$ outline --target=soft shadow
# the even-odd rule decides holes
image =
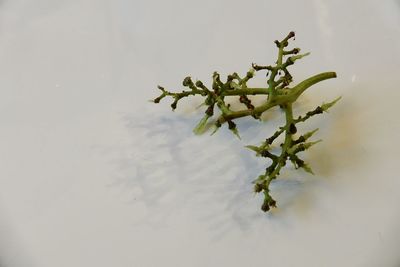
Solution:
[[[118,162],[118,168],[121,175],[116,181],[116,185],[128,188],[134,194],[132,204],[141,206],[144,211],[136,223],[161,227],[174,216],[182,213],[204,224],[209,228],[216,240],[224,237],[227,232],[240,230],[247,231],[253,228],[256,223],[279,221],[280,225],[287,219],[290,212],[300,218],[307,218],[307,214],[313,210],[314,197],[319,187],[328,179],[335,177],[335,170],[350,168],[362,163],[360,155],[363,152],[356,111],[349,112],[351,99],[347,99],[336,106],[331,113],[314,118],[314,122],[321,130],[319,134],[324,140],[318,147],[308,150],[306,160],[311,163],[316,175],[312,176],[300,171],[287,168],[273,184],[271,192],[278,202],[278,208],[266,215],[260,210],[263,195],[256,195],[252,192],[253,188],[252,181],[263,172],[267,164],[265,158],[256,158],[253,152],[243,147],[248,144],[255,144],[254,140],[262,140],[272,134],[282,122],[274,120],[261,124],[248,117],[237,122],[242,138],[241,142],[223,127],[211,138],[208,133],[196,137],[191,131],[203,114],[199,111],[197,115],[167,112],[156,112],[152,108],[125,116],[126,127],[132,137],[132,142],[128,150]]]
[[[318,136],[324,140],[310,151],[308,158],[313,164],[315,172],[319,176],[327,178],[332,177],[336,170],[343,171],[356,168],[366,163],[365,160],[366,149],[364,146],[364,138],[362,116],[362,110],[355,107],[356,100],[348,96],[340,101],[332,110],[329,114],[325,115],[323,122],[319,121],[321,129]]]
[[[223,127],[212,137],[207,133],[201,136],[196,136],[192,133],[192,129],[201,117],[200,111],[197,115],[174,114],[168,111],[165,115],[150,109],[125,116],[124,120],[132,141],[127,151],[121,154],[121,158],[116,160],[119,176],[113,185],[126,188],[133,193],[131,204],[140,206],[144,210],[142,216],[138,218],[137,223],[159,227],[179,213],[185,212],[185,216],[192,216],[197,220],[208,225],[217,235],[233,228],[245,230],[250,228],[252,218],[260,213],[258,200],[254,198],[251,181],[255,179],[264,167],[262,162],[257,162],[252,152],[243,147],[247,142],[243,142],[236,138],[230,131]],[[253,126],[245,128],[241,132],[243,140],[251,139],[260,134],[259,123],[253,122]],[[237,127],[242,128],[240,122]],[[244,124],[250,123],[244,120]]]

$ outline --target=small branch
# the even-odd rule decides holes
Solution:
[[[153,102],[158,103],[165,97],[173,98],[172,109],[176,109],[178,101],[185,97],[197,95],[205,98],[202,106],[207,106],[203,118],[199,121],[194,130],[197,135],[209,128],[210,120],[214,115],[214,109],[218,108],[220,112],[219,117],[213,120],[215,128],[214,133],[225,123],[233,134],[240,138],[238,130],[234,120],[244,117],[251,116],[258,120],[262,114],[272,108],[278,106],[285,112],[285,125],[278,128],[273,135],[268,138],[259,146],[250,145],[246,147],[256,152],[256,156],[261,156],[268,159],[268,166],[263,174],[259,175],[253,188],[256,193],[262,192],[264,196],[264,201],[261,207],[263,211],[267,211],[276,206],[276,202],[270,194],[270,183],[277,178],[289,159],[297,169],[302,167],[306,172],[313,173],[308,164],[298,157],[298,153],[306,150],[320,141],[308,141],[318,129],[308,132],[297,137],[297,124],[303,122],[316,115],[326,112],[338,101],[340,97],[331,102],[325,103],[297,118],[293,117],[293,104],[307,89],[319,82],[336,77],[336,72],[326,72],[315,75],[299,83],[293,87],[288,86],[294,79],[287,68],[310,53],[300,54],[300,48],[288,49],[289,40],[295,37],[295,33],[291,32],[280,41],[274,41],[278,49],[277,59],[274,65],[258,65],[253,63],[251,68],[242,78],[235,72],[227,76],[226,82],[222,81],[219,72],[213,72],[211,89],[207,88],[200,80],[193,83],[191,77],[186,77],[181,84],[190,89],[175,93],[170,92],[159,86],[161,93]],[[255,73],[262,70],[267,70],[267,81],[268,87],[248,87],[247,83],[254,77]],[[225,101],[225,97],[234,97],[247,108],[237,111],[232,111],[229,104]],[[249,97],[252,95],[266,95],[264,102],[259,105],[254,105]],[[284,133],[284,141],[280,145],[280,150],[277,154],[273,149],[273,142]]]

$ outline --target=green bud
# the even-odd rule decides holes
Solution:
[[[246,73],[246,77],[249,78],[249,79],[254,77],[255,70],[256,69],[252,68]]]
[[[204,87],[204,84],[199,80],[197,80],[195,84],[197,87]]]
[[[250,145],[249,145],[245,146],[245,147],[251,150],[257,152],[255,153],[260,154],[261,150],[258,146]]]
[[[334,100],[334,101],[321,105],[321,109],[324,111],[326,111],[338,102],[341,98],[342,97],[339,97]]]
[[[313,175],[314,175],[314,173],[310,167],[308,167],[310,166],[304,163],[301,167],[302,168],[307,172]]]
[[[206,125],[208,120],[210,116],[206,114],[195,127],[193,130],[193,132],[197,135],[204,133],[206,129]]]

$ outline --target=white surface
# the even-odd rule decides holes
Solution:
[[[56,267],[69,266],[347,266],[399,266],[398,248],[400,240],[399,117],[400,1],[237,1],[59,0],[2,0],[0,8],[0,266],[20,266]],[[338,79],[324,82],[309,90],[302,102],[309,109],[342,94],[343,99],[329,114],[314,118],[308,125],[322,128],[317,135],[325,140],[306,154],[317,174],[312,178],[304,173],[286,171],[274,185],[273,194],[278,201],[279,209],[267,215],[260,211],[261,196],[253,196],[251,182],[265,167],[264,162],[242,147],[247,144],[256,144],[273,132],[279,121],[260,125],[246,118],[238,123],[243,141],[236,140],[224,129],[214,136],[193,136],[191,130],[201,115],[190,107],[200,99],[189,100],[173,114],[166,101],[157,106],[146,101],[158,95],[157,84],[178,90],[182,79],[189,74],[208,83],[212,72],[217,69],[222,74],[247,71],[250,63],[269,64],[276,58],[273,40],[283,37],[291,29],[298,33],[294,45],[313,53],[293,67],[296,81],[322,71],[337,71]]]

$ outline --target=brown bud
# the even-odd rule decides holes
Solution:
[[[199,80],[197,81],[196,81],[195,85],[198,87],[203,87],[204,86],[202,82]]]
[[[254,192],[257,193],[261,192],[263,188],[264,187],[260,184],[256,183],[254,186]]]
[[[268,203],[270,207],[276,207],[276,201],[272,199],[270,199],[269,203]]]
[[[205,112],[205,114],[206,114],[211,117],[212,116],[213,116],[214,111],[213,113],[214,105],[210,105]]]
[[[315,114],[319,114],[323,113],[323,109],[319,106],[315,109]]]
[[[294,134],[297,132],[297,129],[294,123],[291,123],[289,127],[289,133]]]
[[[304,161],[298,158],[295,160],[295,161],[298,167],[300,167],[304,166]]]
[[[193,83],[190,76],[189,76],[185,78],[182,83],[183,86],[188,86],[193,85]]]
[[[233,121],[229,120],[227,121],[228,125],[228,128],[231,130],[236,128],[236,125]]]
[[[175,110],[177,106],[177,102],[173,102],[171,105],[171,107],[174,111]]]
[[[266,212],[270,210],[269,204],[266,202],[264,202],[261,208],[264,212]]]

